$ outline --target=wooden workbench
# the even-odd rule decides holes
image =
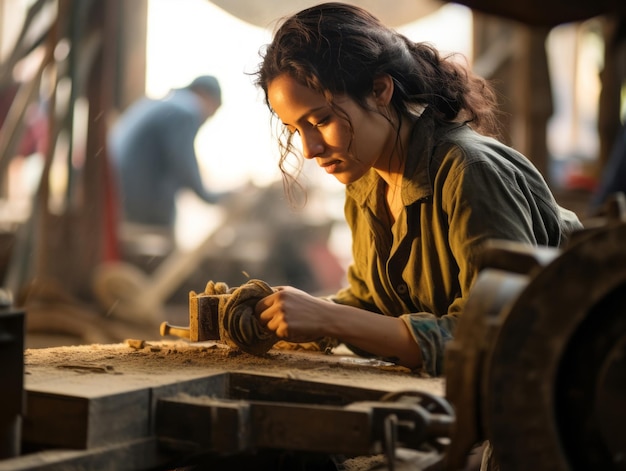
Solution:
[[[263,393],[277,401],[282,401],[280,385],[303,383],[308,394],[314,398],[317,390],[321,396],[335,389],[335,395],[347,395],[345,401],[361,397],[359,391],[390,392],[408,390],[417,390],[442,397],[444,393],[443,380],[417,377],[406,369],[384,362],[356,357],[342,346],[329,356],[321,352],[273,349],[261,357],[251,356],[217,342],[191,343],[183,341],[138,341],[107,345],[88,345],[25,350],[26,412],[23,423],[23,439],[29,449],[21,457],[0,461],[0,470],[60,469],[59,463],[72,463],[72,469],[100,469],[104,463],[124,463],[124,469],[155,468],[162,463],[154,435],[154,406],[156,399],[181,394],[228,397],[235,383],[239,392],[267,383],[273,385]],[[247,391],[240,399],[254,396],[254,392]]]

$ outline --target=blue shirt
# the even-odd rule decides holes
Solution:
[[[132,105],[120,118],[109,134],[109,150],[117,175],[121,204],[124,220],[136,223],[172,227],[176,216],[176,195],[182,188],[188,188],[208,203],[217,203],[218,195],[207,190],[203,185],[195,153],[194,142],[198,131],[204,121],[198,97],[189,89],[178,89],[172,91],[166,98],[159,100],[144,98]]]

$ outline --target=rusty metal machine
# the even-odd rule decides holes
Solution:
[[[196,349],[185,369],[172,370],[171,376],[143,389],[132,383],[145,381],[129,376],[116,390],[110,380],[73,377],[70,386],[76,391],[61,398],[34,382],[37,371],[32,369],[26,388],[27,405],[22,439],[28,450],[37,450],[38,460],[25,456],[0,460],[0,469],[62,469],[70,464],[75,469],[101,469],[120,462],[120,469],[171,469],[173,457],[199,469],[233,469],[265,463],[265,469],[338,469],[328,457],[381,454],[383,462],[367,469],[463,470],[472,449],[487,440],[494,461],[504,470],[626,470],[626,260],[626,204],[619,198],[607,216],[572,236],[568,246],[559,249],[495,242],[484,253],[483,267],[446,355],[445,388],[440,395],[424,390],[422,379],[381,370],[367,373],[380,376],[380,388],[357,387],[358,377],[345,370],[344,359],[320,353],[313,366],[273,352],[259,354],[246,371],[233,369],[229,353],[210,366],[200,363],[204,350]],[[163,333],[177,334],[190,340],[190,346],[223,337],[219,307],[230,294],[200,294],[190,302],[190,327],[163,326]],[[277,359],[290,362],[290,371],[280,378],[263,373],[264,366]],[[321,370],[325,378],[349,378],[351,385],[299,378],[297,374]],[[42,461],[41,446],[75,450]],[[107,350],[100,358],[108,362],[101,372],[124,370],[115,364],[116,356]],[[59,404],[73,402],[71,427],[63,422]],[[112,411],[133,416],[127,423],[113,425],[106,419]],[[81,393],[87,385],[96,386],[97,394]],[[45,443],[43,429],[55,431]],[[412,452],[408,461],[399,457],[405,451]],[[150,370],[150,356],[141,363]],[[31,357],[29,368],[37,366]]]
[[[448,469],[458,469],[470,448],[478,441],[488,439],[500,468],[508,470],[567,470],[626,469],[626,353],[626,201],[620,194],[609,206],[606,216],[589,222],[586,229],[574,235],[565,250],[531,247],[508,243],[495,243],[485,254],[484,267],[473,290],[446,359],[446,398],[454,407],[456,413],[455,424],[446,458]]]

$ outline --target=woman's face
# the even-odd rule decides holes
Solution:
[[[330,106],[323,95],[301,84],[287,74],[281,74],[268,85],[268,99],[272,108],[283,123],[290,131],[298,134],[301,140],[303,156],[308,159],[315,158],[319,166],[343,184],[348,184],[360,179],[370,168],[385,167],[394,141],[394,134],[388,121],[378,112],[365,110],[348,97],[336,97],[335,104],[344,111],[345,115],[336,113]],[[376,104],[373,95],[369,103],[375,109]]]

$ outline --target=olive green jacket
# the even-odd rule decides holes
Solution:
[[[496,140],[480,135],[466,125],[455,125],[441,131],[437,139],[419,120],[413,131],[401,191],[404,210],[391,228],[385,215],[385,183],[373,170],[346,188],[345,215],[353,237],[353,262],[348,271],[348,286],[330,298],[335,302],[355,306],[369,311],[403,318],[422,351],[424,363],[422,372],[432,375],[442,374],[445,343],[452,338],[454,329],[478,273],[478,258],[481,247],[488,239],[504,239],[536,245],[560,246],[570,231],[582,227],[575,214],[558,206],[544,179],[527,158]]]

